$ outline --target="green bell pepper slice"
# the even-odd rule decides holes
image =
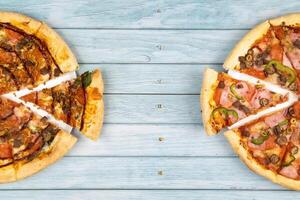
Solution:
[[[286,125],[288,125],[288,120],[286,119],[277,124],[280,126],[280,127]]]
[[[269,132],[265,131],[263,132],[262,132],[260,136],[257,138],[252,138],[251,142],[256,145],[260,145],[269,138]]]
[[[231,115],[235,118],[238,119],[238,113],[234,110],[229,109],[222,107],[217,107],[219,108],[215,108],[213,111],[211,116],[213,117],[211,118],[215,118],[215,117],[217,113],[221,113],[223,117],[224,115],[226,120],[230,114]]]
[[[233,95],[239,100],[242,100],[244,98],[240,96],[239,96],[236,90],[236,84],[232,84],[230,87],[230,90]]]
[[[275,68],[277,73],[280,74],[284,74],[288,75],[288,77],[287,82],[288,86],[295,82],[296,80],[296,73],[294,69],[284,65],[281,63],[275,60],[271,60],[266,66],[265,64],[265,69],[266,71],[270,70],[271,67],[273,67]]]
[[[289,152],[288,157],[287,156],[284,160],[283,166],[286,167],[290,165],[294,160],[295,162],[296,157],[295,159],[295,156],[294,156],[290,153]]]

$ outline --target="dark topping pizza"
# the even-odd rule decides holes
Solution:
[[[9,100],[4,98],[0,98],[0,107],[6,107],[6,109],[0,111],[0,116],[7,116],[0,119],[0,165],[4,166],[20,160],[27,161],[31,160],[36,157],[42,153],[46,152],[46,146],[50,146],[52,142],[56,135],[60,130],[59,128],[47,122],[47,119],[38,116],[34,114],[28,109],[23,105],[15,103]]]
[[[0,23],[0,94],[8,93],[9,92],[24,88],[30,88],[36,86],[49,80],[53,78],[61,75],[61,71],[59,67],[48,50],[47,46],[39,39],[35,36],[27,33],[20,29],[10,24],[6,23]]]
[[[44,89],[38,92],[28,94],[20,98],[28,102],[32,102],[53,115],[57,119],[63,121],[73,127],[81,131],[84,125],[84,114],[86,105],[87,89],[92,83],[92,72],[85,72],[80,76],[75,79],[65,82],[57,86],[50,88]],[[101,96],[98,98],[102,98]]]
[[[70,80],[69,75],[74,77],[78,64],[74,55],[61,37],[45,23],[20,14],[8,12],[0,12],[0,172],[0,183],[15,181],[31,175],[50,165],[68,152],[76,142],[76,138],[70,134],[72,127],[79,130],[88,137],[95,140],[98,136],[102,127],[104,107],[102,98],[103,92],[103,83],[100,71],[88,72],[74,80]],[[47,89],[46,84],[52,85],[56,83],[56,87]],[[29,93],[21,100],[17,94],[25,94]],[[67,80],[63,84],[61,80]],[[33,107],[32,103],[38,105]],[[42,88],[46,88],[38,92]]]

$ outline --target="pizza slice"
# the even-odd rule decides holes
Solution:
[[[20,98],[26,102],[30,102],[38,106],[54,116],[57,119],[66,123],[80,131],[86,136],[94,140],[98,139],[103,122],[104,107],[103,98],[103,83],[101,73],[98,69],[93,72],[86,72],[75,79],[69,80],[51,88],[46,88],[40,91],[34,92]]]
[[[280,170],[279,173],[283,176],[290,179],[296,180],[300,181],[300,150],[299,152],[300,144],[300,102],[298,102],[293,105],[294,113],[293,118],[290,119],[291,127],[294,130],[290,138],[285,155],[284,156],[282,165]],[[298,187],[300,187],[300,183],[297,183]],[[290,180],[289,182],[294,182]]]
[[[0,12],[0,95],[25,88],[33,88],[49,80],[62,75],[63,73],[75,71],[78,66],[78,64],[75,57],[64,41],[59,36],[56,32],[43,23],[28,17],[16,13],[4,12]]]
[[[239,121],[251,115],[255,115],[257,113],[266,109],[282,103],[288,100],[288,95],[277,93],[268,89],[263,84],[254,84],[244,81],[235,79],[225,73],[219,73],[211,69],[206,69],[204,74],[203,85],[201,93],[201,107],[204,126],[208,135],[212,135],[218,132],[224,128],[230,126]]]
[[[1,97],[0,107],[6,109],[0,109],[0,183],[16,181],[17,180],[22,179],[39,171],[53,163],[67,153],[76,142],[76,138],[70,134],[63,131],[55,125],[48,122],[47,118],[41,117],[31,111],[23,105]]]
[[[299,14],[293,14],[287,16],[274,19],[265,22],[259,25],[249,32],[236,46],[224,62],[224,68],[229,69],[237,70],[239,71],[269,82],[276,84],[295,92],[299,95],[300,93],[300,49],[300,37]]]
[[[255,172],[277,183],[289,188],[299,190],[300,188],[300,152],[298,151],[300,147],[299,139],[300,115],[299,109],[300,107],[300,103],[298,102],[289,107],[278,111],[272,114],[263,117],[255,121],[233,130],[225,132],[226,137],[232,146],[234,150],[247,165],[251,169]]]

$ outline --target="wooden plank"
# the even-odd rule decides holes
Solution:
[[[80,135],[78,142],[68,155],[73,156],[235,156],[226,140],[222,134],[212,137],[207,136],[201,125],[191,124],[184,124],[180,125],[176,124],[172,125],[164,125],[160,124],[156,125],[151,124],[147,125],[143,124],[105,124],[99,141],[93,142]]]
[[[74,29],[62,29],[57,31],[61,33],[74,50],[80,63],[86,63],[222,63],[228,54],[237,42],[246,32],[245,30],[158,30],[96,30]]]
[[[121,94],[127,93],[152,94],[199,94],[202,82],[203,74],[205,68],[209,67],[220,71],[224,71],[220,65],[192,65],[184,64],[180,65],[172,64],[82,64],[80,66],[79,73],[82,73],[88,70],[101,69],[103,75],[105,86],[105,92],[110,94],[114,93]]]
[[[0,185],[0,189],[232,189],[263,190],[272,189],[276,190],[282,188],[259,176],[251,172],[238,158],[228,157],[66,157],[59,162],[38,174],[25,180],[9,184]]]
[[[199,103],[199,95],[127,95],[104,95],[105,107],[105,114],[104,121],[107,123],[201,123]]]
[[[218,199],[227,200],[248,200],[249,198],[257,200],[265,200],[269,198],[285,200],[289,200],[291,196],[296,199],[300,198],[299,192],[285,191],[243,191],[201,190],[142,190],[56,190],[38,191],[1,191],[1,196],[8,200],[14,200],[17,198],[21,198],[24,200],[31,200],[36,198],[46,200],[58,199],[71,200],[81,200],[79,199],[92,200],[96,199],[115,200],[125,199],[132,200],[161,200],[176,199],[180,200],[184,199],[189,200],[197,200],[201,199],[220,200]]]
[[[8,3],[5,1],[1,1],[0,6],[2,10],[8,10],[22,12],[47,22],[56,27],[67,28],[162,28],[174,28],[197,29],[209,28],[214,29],[232,29],[249,28],[261,21],[276,16],[299,11],[300,2],[296,0],[292,0],[287,3],[283,3],[280,1],[275,1],[263,0],[254,2],[245,0],[237,1],[230,3],[226,0],[216,1],[208,1],[190,0],[186,1],[176,0],[156,0],[152,1],[144,0],[124,1],[112,0],[106,1],[84,0],[66,0],[62,1],[58,0],[49,1],[45,0],[35,1],[24,1],[12,0]]]

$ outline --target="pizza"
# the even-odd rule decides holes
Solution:
[[[281,17],[267,21],[257,26],[244,37],[237,45],[225,61],[224,64],[225,69],[233,69],[250,75],[282,86],[298,94],[300,93],[300,55],[300,35],[299,14],[293,14],[287,16]]]
[[[80,131],[88,137],[94,140],[98,138],[99,133],[99,129],[101,129],[102,123],[100,123],[103,119],[103,102],[102,98],[103,94],[103,88],[101,74],[99,70],[95,70],[94,72],[86,72],[74,79],[64,82],[61,84],[51,88],[46,88],[42,90],[30,93],[20,98],[26,102],[30,102],[38,106],[53,115],[56,119],[64,122]]]
[[[234,79],[224,72],[219,73],[211,69],[205,69],[202,91],[202,103],[209,103],[210,106],[203,105],[203,119],[206,132],[211,135],[217,133],[225,127],[230,126],[248,116],[256,114],[258,112],[287,101],[288,95],[277,93],[269,90],[262,84],[252,84],[246,81]]]
[[[17,13],[7,12],[0,12],[0,172],[0,183],[11,182],[25,178],[43,169],[65,155],[77,141],[76,137],[71,134],[72,130],[76,129],[89,138],[95,141],[99,136],[102,128],[104,111],[103,94],[104,87],[101,73],[98,69],[92,72],[86,72],[77,76],[76,71],[79,67],[76,58],[68,46],[60,36],[45,23]]]
[[[283,109],[247,124],[235,129],[225,132],[225,135],[233,147],[240,157],[249,167],[251,169],[257,173],[270,179],[274,182],[293,189],[298,189],[300,185],[300,150],[299,152],[300,144],[300,118],[299,111],[294,111],[300,107],[300,102],[297,102],[288,108]]]
[[[55,125],[48,122],[47,118],[39,117],[41,116],[35,114],[23,105],[1,97],[0,100],[0,157],[0,183],[15,181],[24,178],[33,174],[59,159],[61,157],[75,144],[77,139],[70,134],[65,132]]]
[[[234,150],[239,156],[242,161],[252,170],[258,174],[267,178],[276,183],[288,188],[296,190],[300,190],[300,105],[299,97],[300,93],[300,14],[291,14],[263,22],[247,33],[235,47],[226,59],[223,66],[229,72],[216,72],[210,69],[205,71],[201,93],[201,106],[203,123],[208,135],[213,135],[223,129],[228,129],[224,134]],[[256,80],[259,85],[262,83],[267,89],[263,88],[262,94],[257,99],[255,96],[260,89],[248,83],[252,79]],[[241,77],[238,82],[231,77],[230,74],[237,74]],[[237,84],[242,81],[244,86],[237,91]],[[255,108],[255,104],[263,106]],[[239,111],[243,111],[240,118]],[[264,106],[267,101],[270,105]],[[244,104],[249,110],[242,107]],[[241,98],[244,103],[240,105]],[[234,90],[230,90],[232,86]],[[213,112],[217,109],[218,112]],[[226,84],[227,79],[229,83]]]

